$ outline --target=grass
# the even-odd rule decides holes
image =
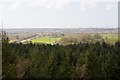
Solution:
[[[53,44],[61,39],[62,38],[49,38],[48,36],[46,37],[42,37],[35,39],[31,40],[33,44],[34,43],[44,43],[49,44]]]
[[[118,35],[116,34],[104,34],[103,33],[102,38],[106,40],[107,41],[106,42],[110,43],[114,43],[114,42],[118,41]],[[106,38],[107,38],[108,39],[106,39]]]

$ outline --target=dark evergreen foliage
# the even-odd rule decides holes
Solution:
[[[94,80],[102,80],[100,79],[109,80],[115,80],[120,79],[120,50],[119,48],[120,42],[116,42],[115,44],[108,44],[104,42],[102,43],[96,42],[98,43],[84,43],[65,45],[67,46],[59,45],[34,44],[30,43],[29,44],[15,43],[8,43],[8,37],[7,39],[4,35],[4,38],[2,42],[3,44],[2,51],[3,57],[2,55],[3,73],[3,78],[66,78],[75,79]]]

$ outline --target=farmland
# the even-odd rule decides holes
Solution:
[[[10,37],[10,42],[18,42],[25,43],[29,42],[36,43],[54,44],[54,43],[63,44],[79,43],[80,42],[92,42],[90,41],[94,42],[98,41],[97,38],[101,38],[102,39],[101,42],[104,39],[105,42],[109,43],[113,43],[117,41],[118,40],[118,36],[117,29],[94,29],[90,28],[86,29],[82,28],[84,29],[25,29],[27,30],[21,29],[17,29],[17,30],[15,29],[5,30],[8,34],[9,39]],[[99,36],[95,36],[97,37],[93,36],[97,34],[101,35]]]
[[[61,39],[62,38],[54,38],[47,36],[45,37],[41,37],[31,40],[33,44],[34,43],[44,43],[49,44],[53,44]]]
[[[108,43],[113,43],[117,41],[118,41],[118,34],[101,34],[102,38]]]

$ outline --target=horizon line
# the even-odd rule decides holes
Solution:
[[[60,28],[56,27],[44,27],[46,28],[40,27],[34,27],[30,28],[26,27],[22,27],[16,28],[17,27],[14,27],[10,28],[0,28],[1,29],[86,29],[91,28],[102,29],[100,28],[104,29],[108,28],[109,29],[113,28],[114,29],[119,27],[82,27],[84,28],[79,27],[75,28],[77,27],[73,28],[69,27]]]

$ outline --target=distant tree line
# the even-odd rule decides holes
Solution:
[[[71,36],[66,36],[62,38],[59,42],[60,46],[61,44],[64,45],[72,44],[76,43],[77,44],[81,42],[84,43],[94,43],[98,42],[102,43],[104,41],[105,43],[105,39],[103,39],[101,35],[97,33],[95,34],[91,35],[93,34],[82,34]]]
[[[31,43],[27,44],[17,43],[9,43],[9,38],[7,37],[5,32],[3,32],[2,41],[2,79],[19,78],[35,78],[39,79],[44,78],[56,78],[54,79],[61,78],[68,78],[73,80],[76,79],[81,80],[79,79],[88,80],[102,80],[100,79],[109,80],[120,80],[120,52],[119,45],[120,47],[120,42],[116,42],[115,44],[109,44],[103,41],[102,43],[98,42],[94,43],[88,43],[90,42],[84,43],[74,44],[64,45],[60,45],[40,44],[35,44]]]

